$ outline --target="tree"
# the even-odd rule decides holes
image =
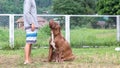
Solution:
[[[119,15],[120,13],[120,1],[118,0],[98,0],[97,4],[97,8],[96,9],[98,14],[111,15]]]
[[[95,10],[94,12],[95,8],[95,0],[54,0],[53,3],[53,11],[57,14],[95,14]]]
[[[0,0],[0,14],[22,14],[23,12],[23,1],[25,0]],[[52,5],[52,0],[34,0],[36,1],[37,11],[37,12],[41,14],[42,13],[44,12],[42,11],[47,11],[47,10],[51,11],[52,10],[50,6]]]
[[[0,7],[1,5],[0,9],[0,13],[3,14],[22,14],[23,12],[23,1],[21,0],[0,0]]]
[[[76,15],[79,14],[77,15],[90,14],[96,14],[95,10],[96,4],[96,0],[54,0],[53,3],[53,9],[54,13],[59,14],[71,14],[69,15],[73,14]],[[85,18],[87,17],[71,17],[71,21],[70,22],[71,26],[69,26],[73,29],[79,27],[87,27],[92,28],[92,25],[90,24],[94,24],[96,22],[95,18],[89,17]]]
[[[52,10],[52,0],[36,0],[37,10],[38,10],[38,14],[45,13],[53,13],[51,12]]]

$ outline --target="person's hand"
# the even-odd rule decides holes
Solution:
[[[35,26],[32,22],[31,26],[31,30],[34,31],[35,30]]]

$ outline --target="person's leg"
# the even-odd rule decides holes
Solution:
[[[33,45],[29,44],[26,44],[24,49],[25,53],[25,63],[23,64],[30,63],[31,59],[30,57],[31,53],[31,46]]]

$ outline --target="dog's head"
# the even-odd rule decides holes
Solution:
[[[59,24],[53,20],[50,20],[49,25],[50,29],[52,30],[54,35],[56,35],[60,33],[60,29],[61,29]]]

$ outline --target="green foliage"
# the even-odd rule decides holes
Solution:
[[[37,13],[39,14],[44,13],[47,14],[45,13],[49,14],[47,13],[52,13],[52,0],[36,0],[36,4],[38,12]]]
[[[0,0],[0,14],[22,14],[23,13],[23,2],[24,0]],[[48,11],[49,13],[51,13],[52,9],[51,10],[52,0],[35,0],[36,1],[37,11],[38,13],[44,13],[44,11]],[[49,11],[48,11],[49,10]]]
[[[6,13],[14,14],[12,13],[17,14],[22,14],[23,10],[22,6],[23,8],[23,1],[21,0],[1,0],[0,3],[1,7],[0,8],[1,9],[0,12],[1,13],[5,13],[8,14]]]
[[[120,13],[120,4],[119,0],[113,0],[115,1],[111,0],[35,0],[36,2],[37,10],[38,14],[45,14],[43,13],[47,14],[45,13],[50,14],[76,14],[74,15],[79,14],[97,14],[95,13],[99,14],[110,15],[108,14],[113,15],[119,15]],[[23,12],[23,1],[25,0],[0,0],[0,14],[22,14]]]
[[[45,47],[49,45],[50,32],[49,26],[47,25],[45,26],[38,31],[38,35],[37,42],[35,46],[40,47]]]
[[[54,0],[53,3],[53,11],[58,14],[94,14],[95,13],[94,8],[95,10],[95,1],[93,0],[75,0],[77,1],[73,0]]]
[[[50,29],[48,24],[43,27],[39,29],[41,30],[40,31],[45,34],[48,35],[50,35]]]
[[[120,4],[119,0],[98,0],[97,4],[97,8],[96,9],[98,14],[111,15],[119,15],[120,13]]]

